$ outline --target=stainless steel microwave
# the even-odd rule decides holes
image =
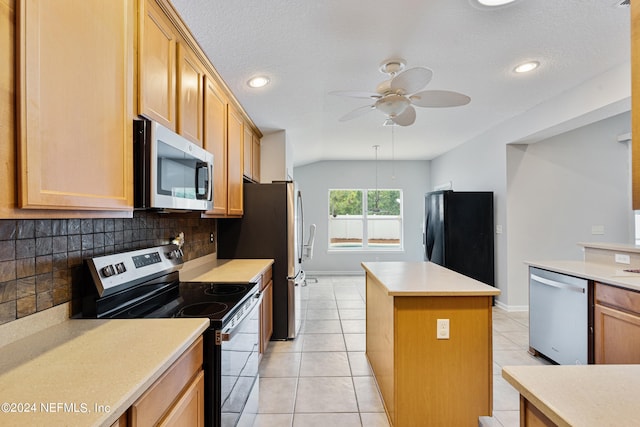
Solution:
[[[144,120],[134,120],[133,130],[134,136],[134,204],[136,209],[189,210],[211,210],[213,199],[213,154],[194,144],[178,134],[154,121]]]

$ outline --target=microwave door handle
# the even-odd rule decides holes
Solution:
[[[208,181],[207,179],[208,184],[208,188],[207,195],[208,195],[207,200],[209,201],[213,201],[213,162],[209,162],[211,163],[208,163]]]
[[[209,189],[210,185],[208,184],[210,180],[207,176],[207,188],[206,193],[201,193],[198,191],[199,187],[199,179],[201,170],[206,168],[207,174],[209,171],[207,162],[197,162],[196,165],[195,181],[196,199],[200,200],[204,199],[206,200],[209,194]]]

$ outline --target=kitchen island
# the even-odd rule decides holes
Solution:
[[[361,264],[366,273],[366,353],[382,396],[387,416],[391,425],[397,427],[477,425],[479,416],[490,416],[492,412],[492,300],[500,290],[429,262],[366,262]]]
[[[640,417],[640,406],[637,401],[640,394],[640,365],[575,365],[557,366],[504,366],[501,374],[520,394],[520,425],[601,427],[606,426],[636,426]]]

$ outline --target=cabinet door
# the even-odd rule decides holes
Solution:
[[[157,121],[166,127],[176,131],[176,104],[175,100],[176,86],[176,77],[175,69],[177,32],[162,10],[158,6],[154,0],[145,0],[141,2],[139,29],[138,60],[139,85],[138,90],[138,114]]]
[[[204,148],[214,155],[214,186],[213,209],[205,214],[214,215],[227,215],[227,196],[228,192],[227,169],[227,101],[222,92],[210,76],[205,76],[205,82],[204,105]]]
[[[19,5],[19,41],[18,102],[19,206],[25,208],[96,210],[133,210],[132,160],[134,8],[134,1],[97,0],[88,2],[65,0],[50,2],[22,0]],[[73,48],[60,41],[72,41]]]
[[[253,140],[252,163],[252,177],[255,182],[260,182],[260,139],[255,135],[253,135]]]
[[[636,315],[628,313],[595,303],[594,320],[595,348],[595,364],[636,364],[640,363],[640,317]]]
[[[178,91],[177,132],[186,138],[198,145],[203,147],[203,97],[204,67],[188,45],[179,42],[178,47]]]
[[[243,120],[239,113],[230,104],[228,108],[227,132],[228,154],[228,194],[227,213],[231,216],[238,216],[243,214]]]
[[[243,151],[243,175],[249,179],[252,179],[253,175],[252,170],[252,160],[253,146],[252,148],[253,140],[253,134],[250,129],[248,125],[244,124]]]
[[[160,427],[179,427],[183,426],[198,427],[204,427],[204,374],[201,370],[200,372],[172,409],[158,425]]]

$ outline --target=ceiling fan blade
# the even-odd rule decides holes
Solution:
[[[401,126],[407,126],[411,125],[415,122],[416,116],[416,111],[412,106],[408,106],[402,113],[395,117],[391,117],[391,120],[395,123]]]
[[[377,99],[382,96],[374,92],[358,91],[333,91],[328,93],[331,95],[342,96],[358,98],[373,99]]]
[[[412,94],[409,98],[412,104],[421,107],[431,107],[435,108],[446,107],[452,107],[465,105],[470,102],[470,97],[453,91],[433,90],[428,90]]]
[[[366,106],[360,107],[343,116],[338,120],[340,121],[347,121],[363,115],[369,111],[370,111],[376,108],[372,105],[368,105]]]
[[[399,91],[405,95],[414,93],[423,88],[431,81],[433,74],[432,70],[422,67],[416,67],[403,71],[392,79],[390,85],[391,90],[396,93]]]

